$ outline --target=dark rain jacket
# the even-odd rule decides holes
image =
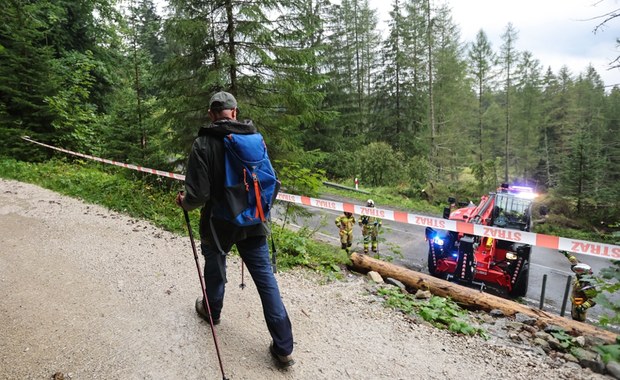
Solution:
[[[269,231],[266,223],[245,227],[240,227],[223,220],[211,218],[212,204],[219,202],[226,202],[224,194],[224,178],[225,174],[224,161],[224,146],[223,139],[228,133],[251,134],[258,131],[251,121],[241,122],[233,120],[220,120],[201,128],[198,135],[193,144],[188,160],[185,181],[185,197],[183,203],[184,209],[191,210],[201,207],[200,230],[201,241],[213,249],[217,249],[211,230],[212,222],[221,247],[224,252],[229,252],[233,244],[253,236],[266,236]]]

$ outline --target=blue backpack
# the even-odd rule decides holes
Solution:
[[[214,206],[213,213],[214,218],[223,219],[231,222],[238,226],[251,226],[264,222],[268,217],[280,187],[280,183],[270,161],[263,137],[260,133],[246,134],[238,134],[232,133],[225,136],[224,140],[225,180],[225,191],[226,205]]]

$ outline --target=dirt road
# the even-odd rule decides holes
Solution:
[[[163,231],[147,223],[31,185],[0,179],[0,379],[50,379],[54,375],[68,379],[222,379],[209,326],[195,314],[193,307],[200,290],[196,269],[188,238]],[[276,275],[294,327],[296,365],[287,371],[277,370],[268,353],[269,340],[258,297],[251,279],[246,276],[246,289],[240,290],[240,262],[232,256],[229,260],[229,281],[222,322],[216,329],[225,372],[228,379],[391,379],[609,379],[565,362],[553,360],[536,350],[511,346],[502,340],[458,336],[424,325],[414,324],[401,314],[387,310],[366,290],[370,286],[364,277],[350,274],[346,281],[325,284],[320,277],[306,270],[297,270]]]

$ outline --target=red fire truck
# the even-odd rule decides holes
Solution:
[[[427,226],[425,235],[429,245],[428,258],[428,270],[431,275],[472,286],[479,286],[482,290],[489,285],[504,291],[509,297],[516,298],[527,294],[531,245],[488,237],[471,235],[450,231],[436,230]],[[519,231],[530,231],[532,220],[531,213],[533,201],[536,195],[531,187],[502,185],[498,190],[481,197],[479,204],[461,204],[462,208],[458,208],[456,199],[448,198],[450,205],[444,209],[444,218],[459,221]]]

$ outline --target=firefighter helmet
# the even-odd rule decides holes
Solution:
[[[373,200],[372,199],[368,199],[366,203],[367,207],[374,207],[375,205]]]
[[[592,270],[590,266],[587,264],[583,263],[579,263],[571,267],[571,270],[578,275],[591,274],[592,274]]]

